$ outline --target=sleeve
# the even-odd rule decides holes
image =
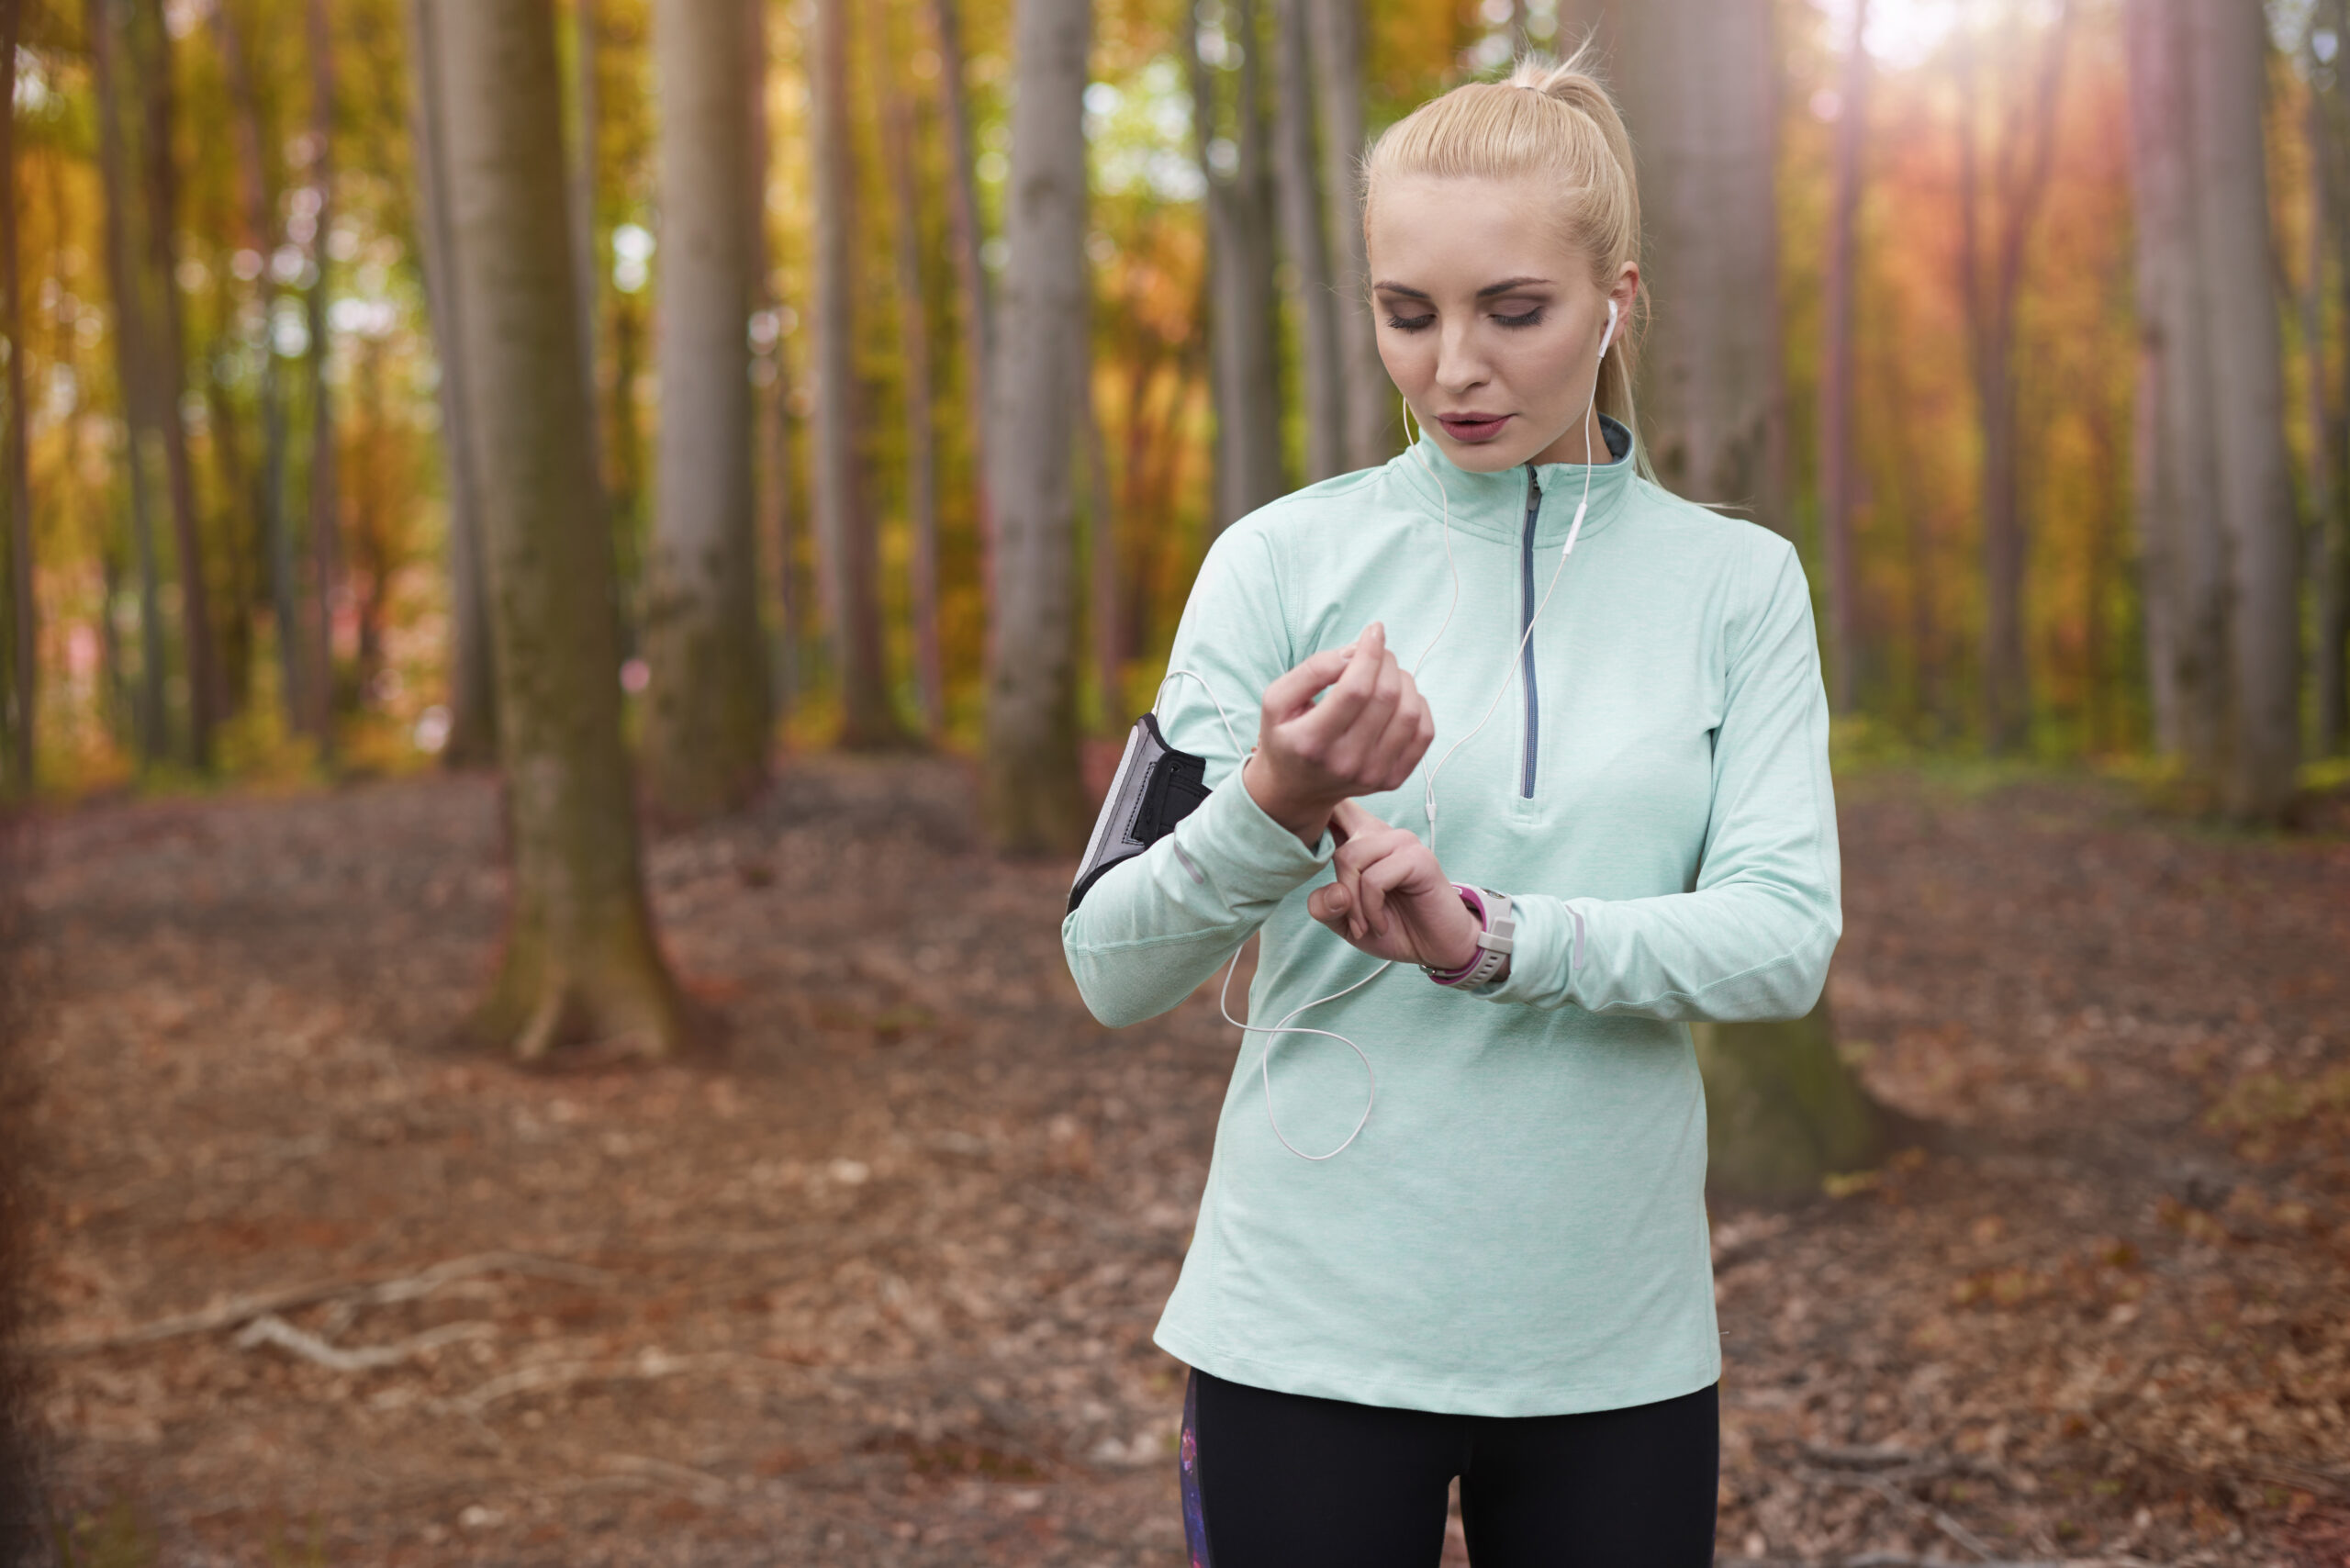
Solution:
[[[1149,849],[1107,872],[1062,924],[1064,952],[1081,995],[1097,1020],[1115,1027],[1169,1011],[1213,974],[1294,890],[1324,874],[1335,847],[1327,833],[1311,848],[1264,813],[1238,780],[1238,768],[1253,741],[1264,689],[1298,657],[1281,607],[1270,545],[1259,531],[1236,526],[1210,549],[1179,625],[1157,711],[1169,744],[1205,758],[1209,799]]]
[[[1796,552],[1782,545],[1770,588],[1729,657],[1722,714],[1714,737],[1711,814],[1694,890],[1678,894],[1616,901],[1530,894],[1514,901],[1518,921],[1510,974],[1477,993],[1492,1001],[1676,1021],[1740,1022],[1801,1017],[1817,1003],[1841,927],[1839,848],[1827,747],[1828,718],[1808,588]]]

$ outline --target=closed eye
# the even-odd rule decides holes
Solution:
[[[1494,319],[1498,325],[1510,328],[1528,328],[1539,325],[1544,318],[1544,307],[1537,306],[1520,314],[1515,315],[1496,315]]]
[[[1435,318],[1432,312],[1411,318],[1404,318],[1391,313],[1387,319],[1387,325],[1393,329],[1405,331],[1418,331],[1431,325]]]

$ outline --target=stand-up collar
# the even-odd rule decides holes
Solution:
[[[1416,444],[1390,461],[1410,492],[1423,498],[1432,518],[1440,518],[1449,497],[1451,524],[1466,532],[1516,543],[1523,536],[1528,464],[1492,473],[1469,472],[1452,462],[1430,435],[1424,433]],[[1634,439],[1626,426],[1604,414],[1597,417],[1613,460],[1591,465],[1554,462],[1533,466],[1543,496],[1536,532],[1537,545],[1562,544],[1589,476],[1589,499],[1580,536],[1585,539],[1599,532],[1625,509],[1635,480]]]

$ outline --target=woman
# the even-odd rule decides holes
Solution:
[[[1365,220],[1382,358],[1424,433],[1402,457],[1298,492],[1237,522],[1209,551],[1177,635],[1159,722],[1171,745],[1204,756],[1211,795],[1151,849],[1099,878],[1064,924],[1065,950],[1089,1007],[1113,1025],[1170,1010],[1257,932],[1262,951],[1193,1239],[1156,1341],[1192,1368],[1181,1447],[1193,1562],[1217,1568],[1425,1568],[1440,1555],[1451,1478],[1478,1568],[1560,1563],[1673,1568],[1711,1560],[1719,1364],[1704,1204],[1705,1105],[1686,1021],[1796,1017],[1814,1005],[1841,924],[1825,711],[1806,581],[1794,550],[1771,532],[1673,498],[1639,472],[1630,394],[1640,233],[1629,143],[1605,90],[1578,66],[1523,63],[1509,83],[1463,85],[1392,128],[1367,158]],[[1246,758],[1226,718],[1261,692],[1255,743]]]

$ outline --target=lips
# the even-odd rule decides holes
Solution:
[[[1452,439],[1465,443],[1475,444],[1489,442],[1498,435],[1511,416],[1506,414],[1492,414],[1472,410],[1466,413],[1437,416],[1437,421]]]

